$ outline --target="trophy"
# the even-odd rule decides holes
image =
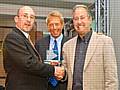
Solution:
[[[59,59],[57,58],[59,58],[58,55],[58,51],[56,50],[46,50],[46,60],[44,60],[44,63],[49,64],[56,66],[60,66],[60,64],[61,64]]]

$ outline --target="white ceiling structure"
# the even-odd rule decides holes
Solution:
[[[26,5],[30,6],[35,10],[37,18],[37,30],[40,31],[47,31],[46,23],[45,22],[45,18],[48,14],[51,11],[56,10],[60,11],[63,15],[63,17],[71,17],[71,14],[73,6],[75,6],[77,4],[84,4],[90,7],[94,4],[94,0],[0,0],[0,26],[7,26],[9,27],[14,26],[14,22],[13,17],[16,15],[17,11],[21,6]]]
[[[74,5],[79,4],[85,4],[89,6],[90,6],[96,1],[94,0],[0,0],[0,15],[16,15],[16,13],[17,9],[23,5],[28,5],[32,7],[35,11],[37,14],[37,16],[46,16],[48,13],[49,12],[53,10],[59,10],[66,18],[66,16],[69,17],[70,15],[71,9],[72,9]]]

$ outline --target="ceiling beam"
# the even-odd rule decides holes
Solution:
[[[71,17],[71,14],[72,10],[70,9],[56,8],[45,7],[31,6],[35,11],[36,12],[36,16],[39,17],[45,17],[49,14],[48,13],[54,10],[56,10],[60,11],[63,15],[65,17]],[[16,15],[18,9],[24,5],[18,5],[8,4],[4,4],[0,3],[0,14],[3,15]]]
[[[48,7],[61,8],[72,9],[74,5],[75,6],[77,4],[83,4],[87,5],[91,4],[95,2],[94,0],[0,0],[0,3],[9,4],[25,5],[36,6],[44,7]]]

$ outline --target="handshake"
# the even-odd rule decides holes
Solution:
[[[57,80],[59,80],[63,79],[63,78],[65,74],[65,70],[63,66],[59,67],[61,66],[55,66],[55,71],[54,76],[55,76]]]

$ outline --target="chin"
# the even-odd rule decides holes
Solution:
[[[60,37],[58,36],[60,35],[56,35],[56,36],[53,37],[55,38]]]
[[[30,29],[24,29],[25,32],[30,32],[32,30]]]

